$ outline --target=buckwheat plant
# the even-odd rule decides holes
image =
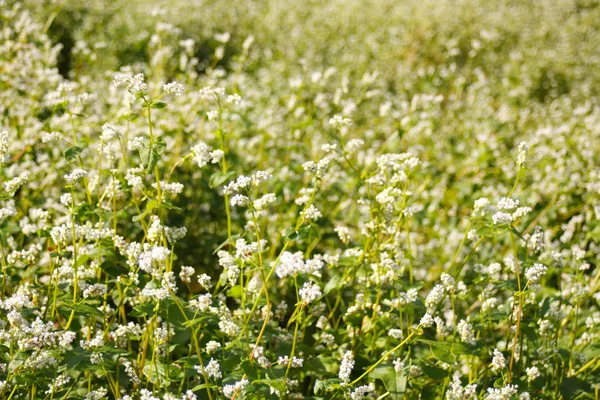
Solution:
[[[126,399],[130,400],[257,399],[442,399],[449,400],[600,399],[600,92],[600,5],[596,0],[519,2],[473,0],[443,1],[358,0],[290,3],[275,1],[75,1],[0,0],[0,399]]]

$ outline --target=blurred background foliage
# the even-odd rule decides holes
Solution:
[[[324,1],[311,0],[297,3],[279,0],[221,1],[146,1],[142,0],[88,1],[70,0],[50,2],[30,0],[24,4],[46,22],[49,38],[63,46],[59,60],[59,69],[63,75],[73,77],[85,70],[85,74],[98,74],[127,65],[150,62],[149,43],[158,23],[167,22],[181,30],[181,36],[195,40],[198,46],[194,55],[200,59],[199,71],[206,65],[218,44],[214,38],[216,32],[229,32],[232,36],[221,64],[227,70],[231,57],[241,52],[243,43],[249,36],[254,37],[255,45],[260,51],[253,62],[254,73],[276,64],[277,68],[334,67],[340,71],[354,73],[359,80],[365,70],[375,70],[384,77],[390,91],[420,92],[428,88],[405,78],[407,72],[417,73],[419,69],[455,64],[456,68],[473,71],[479,68],[492,80],[519,79],[523,74],[520,68],[535,68],[527,73],[530,96],[542,102],[573,90],[585,90],[597,95],[600,57],[597,47],[599,36],[597,22],[600,18],[600,4],[597,0],[541,1],[532,2],[499,0],[415,1],[374,0]],[[438,92],[453,85],[438,78],[434,84]],[[489,83],[489,88],[503,88],[502,84]]]

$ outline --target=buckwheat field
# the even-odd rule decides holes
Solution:
[[[219,399],[436,399],[455,400],[600,399],[600,1],[420,0],[224,0],[216,1],[0,0],[0,399],[170,400]]]

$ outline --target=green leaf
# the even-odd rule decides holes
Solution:
[[[522,235],[515,227],[511,226],[511,231],[522,240],[525,242],[527,242],[525,238]]]
[[[155,360],[153,363],[149,363],[144,366],[143,370],[143,374],[147,377],[149,381],[161,388],[169,387],[170,383],[167,378],[167,370],[164,364],[160,362]]]
[[[108,260],[101,263],[100,268],[109,276],[113,277],[117,277],[128,272],[128,269],[125,268],[111,260]]]
[[[319,394],[319,392],[328,392],[340,387],[341,380],[336,378],[332,379],[322,380],[318,379],[316,380],[314,388],[314,392],[315,394]]]
[[[383,383],[386,389],[390,394],[390,399],[401,400],[404,396],[405,390],[406,392],[407,377],[401,373],[397,373],[391,364],[381,364],[372,371],[369,376],[374,379],[380,379]]]
[[[424,365],[422,367],[424,374],[431,378],[435,380],[441,380],[448,376],[449,372],[441,368],[434,366]]]
[[[161,102],[154,102],[153,104],[152,102],[151,108],[156,109],[162,109],[167,107],[167,103]]]
[[[356,256],[341,256],[338,265],[347,267],[349,266],[353,266],[357,265],[360,258]]]
[[[422,338],[417,338],[416,340],[430,345],[431,350],[435,357],[444,362],[448,363],[452,363],[456,362],[458,355],[467,354],[477,354],[476,350],[473,350],[461,343],[447,342],[442,342],[424,339]]]
[[[329,374],[337,374],[339,367],[339,361],[331,357],[328,357],[323,355],[319,355],[319,356],[311,358],[305,362],[308,373],[306,374],[316,376],[321,376]]]
[[[134,309],[127,314],[131,316],[136,317],[149,316],[154,315],[154,306],[151,304],[141,304],[134,307],[132,308]]]
[[[344,280],[342,276],[340,275],[333,275],[329,280],[325,286],[324,290],[324,294],[329,294],[332,290],[341,288],[344,284]]]
[[[91,258],[89,255],[83,255],[78,258],[76,263],[75,264],[75,268],[77,268],[87,263]]]
[[[0,201],[8,200],[9,199],[13,197],[14,196],[4,190],[0,190]]]
[[[152,163],[151,158],[152,148],[150,144],[148,143],[143,143],[141,148],[139,149],[139,153],[142,164],[146,170],[151,170],[156,163],[156,162],[150,167]]]
[[[72,162],[83,150],[84,149],[78,146],[73,146],[64,151],[63,154],[65,158],[68,162]]]
[[[585,347],[585,354],[590,358],[598,357],[600,354],[600,344],[592,344]]]
[[[87,355],[79,349],[74,351],[71,353],[67,353],[68,357],[64,357],[67,361],[67,369],[74,369],[80,371],[86,370],[91,364]]]
[[[238,285],[232,287],[227,291],[227,295],[228,297],[237,298],[241,298],[243,294],[243,290],[242,286]]]
[[[293,230],[293,229],[286,230],[287,235],[286,235],[288,239],[295,241],[301,241],[309,237],[310,234],[312,230],[312,226],[305,226],[297,230]]]
[[[241,238],[241,234],[237,233],[239,234],[232,235],[231,240],[227,239],[218,246],[213,252],[213,254],[217,254],[219,250],[220,250],[229,244],[229,245],[233,245],[237,239]]]
[[[146,217],[150,211],[151,211],[156,208],[157,208],[158,204],[156,200],[151,200],[147,202],[145,211],[141,214],[137,215],[132,218],[132,221],[136,222]]]
[[[592,390],[591,386],[586,382],[582,380],[575,377],[563,377],[560,387],[560,391],[562,395],[565,400],[575,399],[577,397],[583,394],[591,394]]]
[[[213,188],[217,187],[221,185],[231,177],[236,174],[232,171],[229,171],[225,173],[221,172],[216,172],[211,175],[209,182],[209,188]]]
[[[317,379],[314,386],[314,393],[317,394],[322,391],[326,391],[326,382],[322,380],[318,379]]]
[[[165,202],[162,202],[159,207],[160,208],[166,209],[170,210],[181,211],[181,208]]]
[[[282,380],[280,379],[263,379],[261,380],[257,380],[252,382],[253,385],[258,384],[265,384],[278,391],[282,393],[286,393],[286,386]]]
[[[166,148],[166,143],[162,137],[158,137],[155,142],[152,146],[149,142],[145,142],[139,150],[140,159],[144,168],[148,171],[152,171],[160,159],[160,157],[164,152]]]
[[[207,388],[206,382],[202,384],[198,385],[192,388],[192,391],[195,392],[196,392],[203,389]]]
[[[182,325],[189,328],[195,326],[204,321],[208,320],[212,318],[212,316],[208,315],[206,316],[204,316],[188,320],[188,321],[183,322],[183,324]]]
[[[252,363],[252,362],[248,360],[245,360],[240,363],[240,367],[251,381],[256,380],[259,375],[259,373],[257,369]]]
[[[96,307],[83,303],[77,303],[73,308],[73,310],[77,313],[87,315],[91,315],[102,316],[102,314],[100,310]]]

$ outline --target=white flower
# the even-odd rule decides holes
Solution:
[[[288,357],[287,355],[283,357],[280,356],[278,359],[278,364],[284,366],[290,365],[290,367],[295,368],[300,368],[303,366],[304,360],[295,356],[294,355],[290,361],[289,355]]]
[[[411,377],[417,377],[422,375],[423,373],[423,371],[421,367],[416,365],[411,365],[409,368],[409,373]]]
[[[302,216],[307,219],[310,220],[316,220],[320,219],[323,215],[320,210],[319,210],[312,204],[302,212]]]
[[[403,335],[402,331],[399,329],[391,329],[388,331],[388,335],[393,338],[396,339],[401,339]]]
[[[323,295],[318,285],[311,281],[307,281],[299,291],[300,298],[301,298],[304,304],[309,304],[317,299]]]
[[[99,389],[89,392],[86,395],[86,400],[98,400],[106,398],[106,396],[108,392],[106,388],[99,388]]]
[[[431,291],[428,295],[425,301],[425,304],[428,310],[434,310],[438,304],[444,299],[445,295],[445,290],[443,286],[438,283]]]
[[[276,201],[276,197],[275,194],[271,193],[267,193],[257,200],[254,201],[253,205],[255,209],[259,211],[264,210],[266,209],[268,204],[272,204]]]
[[[201,366],[197,365],[194,367],[197,371],[197,372],[201,374],[205,372],[207,376],[214,379],[219,379],[223,376],[222,375],[218,361],[217,361],[212,358],[211,358],[209,362],[203,370]]]
[[[133,76],[125,74],[119,74],[114,77],[114,85],[118,87],[121,86],[126,86],[127,90],[135,94],[142,95],[147,92],[147,85],[145,82],[145,77],[143,73],[141,73]]]
[[[86,171],[82,169],[76,169],[71,172],[71,173],[64,176],[65,180],[66,181],[68,185],[72,185],[87,175]]]
[[[219,33],[214,35],[215,40],[222,43],[226,43],[229,41],[230,37],[230,33],[229,32],[225,32],[223,33]]]
[[[9,200],[5,205],[5,207],[1,208],[0,209],[0,222],[1,222],[10,217],[16,216],[18,214],[17,209],[16,209],[14,204],[14,200]],[[70,206],[71,195],[67,195],[69,196],[69,204]]]
[[[459,377],[460,376],[454,375],[452,384],[446,393],[446,400],[473,400],[477,399],[476,384],[468,385],[463,388]]]
[[[497,205],[498,209],[503,210],[511,210],[516,209],[519,205],[519,201],[517,200],[506,197],[502,197],[498,202]]]
[[[171,83],[164,84],[163,87],[163,91],[170,94],[174,94],[178,96],[183,94],[184,92],[184,87],[183,85],[176,82],[169,82]]]
[[[527,381],[530,382],[531,382],[536,379],[541,375],[537,367],[535,366],[527,368],[526,369]]]
[[[229,104],[238,105],[241,103],[242,99],[239,94],[235,94],[227,96],[226,101]]]
[[[487,393],[484,398],[486,400],[510,400],[517,392],[517,385],[508,385],[501,388],[488,388]]]
[[[472,325],[467,322],[468,321],[462,320],[458,323],[457,328],[458,331],[461,336],[461,340],[466,343],[473,345],[475,344],[475,338]]]
[[[240,194],[236,194],[231,198],[230,202],[232,207],[245,206],[251,203],[248,197]]]
[[[235,393],[239,394],[245,387],[245,386],[249,384],[249,381],[244,378],[240,381],[239,381],[232,385],[225,385],[223,388],[223,395],[227,398],[232,398]]]
[[[130,361],[123,361],[122,363],[125,368],[125,371],[133,383],[134,382],[135,384],[139,384],[142,382],[141,381],[135,369]]]
[[[504,212],[497,212],[493,214],[492,219],[494,224],[497,225],[509,224],[513,222],[513,219],[512,214]]]
[[[479,198],[479,199],[475,201],[474,205],[473,216],[482,216],[486,213],[490,206],[490,202],[489,199],[485,198]]]
[[[346,351],[342,359],[340,366],[338,377],[342,380],[343,384],[348,384],[350,381],[350,375],[354,367],[354,359],[353,355],[351,351]]]
[[[200,93],[200,98],[204,100],[214,100],[219,97],[224,95],[225,93],[225,89],[223,88],[213,88],[209,86],[201,89],[200,88],[199,95]]]
[[[189,302],[191,308],[199,311],[204,312],[208,310],[211,304],[212,300],[212,295],[209,293],[205,293],[207,294],[203,294],[192,300]]]
[[[26,175],[24,176],[18,176],[14,178],[7,182],[4,182],[4,190],[5,190],[9,193],[13,194],[22,186],[27,182],[28,176]]]
[[[7,130],[1,130],[0,133],[0,164],[2,163],[4,159],[8,152],[9,138],[9,134]]]
[[[59,132],[54,131],[52,132],[42,132],[41,135],[43,144],[44,143],[51,143],[56,142],[62,138],[62,134]],[[0,162],[2,162],[2,157],[0,157]]]
[[[197,164],[200,169],[209,163],[215,164],[219,163],[222,158],[224,154],[222,150],[214,150],[213,152],[210,146],[203,142],[200,142],[191,148],[193,159]]]
[[[104,124],[102,127],[102,132],[100,136],[101,141],[105,143],[106,143],[118,136],[118,134],[114,127],[108,124]]]
[[[182,266],[180,271],[179,276],[182,282],[190,284],[191,280],[191,276],[193,275],[195,271],[193,267],[187,266]]]
[[[397,359],[393,361],[393,363],[395,372],[399,373],[400,372],[404,369],[405,365],[403,361],[401,359]]]
[[[219,322],[219,329],[228,336],[236,336],[240,329],[229,317],[222,317],[220,321]]]
[[[94,297],[98,297],[102,296],[107,292],[107,288],[106,285],[102,284],[94,284],[89,286],[85,289],[83,294],[84,298]]]
[[[518,147],[518,152],[517,165],[521,167],[521,166],[525,165],[525,164],[527,160],[527,154],[528,146],[527,142],[521,141]]]
[[[257,171],[252,175],[251,179],[251,183],[252,187],[257,187],[264,182],[272,178],[272,174],[266,171]]]
[[[506,367],[506,360],[504,356],[498,349],[494,349],[492,362],[491,365],[491,369],[495,372],[502,370]]]
[[[525,276],[529,282],[534,283],[535,283],[539,282],[542,277],[543,277],[547,270],[547,267],[542,264],[538,263],[535,263],[532,267],[528,268],[525,272]]]
[[[513,221],[515,221],[522,218],[531,212],[533,210],[529,207],[519,207],[513,212],[512,217]]]
[[[432,316],[428,313],[427,313],[421,318],[420,323],[420,325],[426,328],[433,326],[434,322],[434,320]]]
[[[488,299],[487,299],[482,302],[481,307],[482,312],[486,312],[493,309],[497,306],[499,302],[497,298],[493,297],[492,297]]]
[[[213,150],[213,151],[209,153],[211,163],[215,164],[219,163],[224,156],[224,152],[222,150],[218,149],[217,150]]]
[[[451,292],[454,290],[455,282],[454,278],[450,275],[446,273],[442,273],[441,277],[440,278],[444,287],[447,291]]]
[[[344,226],[339,226],[334,229],[340,239],[344,244],[348,244],[351,239],[350,232],[349,228],[348,228]]]
[[[286,251],[282,253],[275,271],[279,278],[283,278],[288,276],[292,276],[304,271],[305,265],[302,252],[291,253]]]
[[[208,290],[208,289],[212,288],[212,281],[210,276],[206,274],[202,274],[197,276],[199,284],[204,288]]]
[[[212,354],[216,352],[221,346],[221,344],[215,341],[209,341],[206,345],[206,352],[210,354]]]
[[[364,145],[364,141],[360,139],[352,139],[347,143],[346,147],[345,147],[348,152],[353,152],[357,150]]]
[[[209,121],[216,121],[219,117],[219,111],[215,110],[209,110],[207,113],[207,117]]]
[[[356,388],[350,395],[350,399],[353,400],[361,400],[368,396],[370,393],[374,391],[375,390],[368,385],[364,385]]]
[[[351,119],[343,117],[340,115],[334,115],[329,121],[329,125],[337,129],[341,129],[343,127],[348,126],[352,123]]]

